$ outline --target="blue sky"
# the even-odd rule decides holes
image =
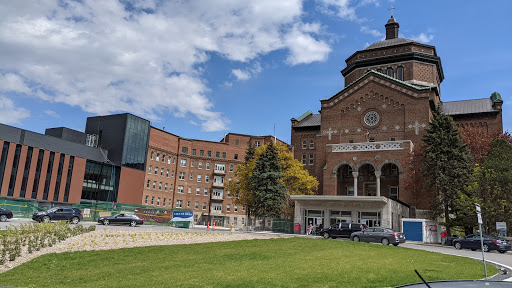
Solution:
[[[88,116],[129,112],[150,120],[152,125],[183,137],[218,141],[228,132],[257,135],[273,135],[275,126],[277,138],[290,141],[290,119],[310,110],[316,113],[320,108],[320,99],[328,98],[343,88],[344,80],[340,73],[347,57],[384,37],[384,25],[389,18],[391,5],[395,7],[394,14],[400,25],[400,36],[435,46],[442,62],[445,78],[441,86],[442,101],[452,101],[490,97],[491,92],[498,91],[503,99],[503,124],[505,130],[512,131],[511,105],[512,101],[511,1],[428,1],[428,8],[425,2],[415,1],[364,0],[360,1],[339,0],[173,1],[45,1],[0,1],[0,122],[44,134],[44,128],[63,126],[83,131]]]

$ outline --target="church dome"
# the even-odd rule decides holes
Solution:
[[[418,42],[413,40],[402,38],[393,38],[391,39],[387,39],[382,41],[376,42],[367,47],[365,50],[387,47],[392,46],[409,43],[418,43]]]

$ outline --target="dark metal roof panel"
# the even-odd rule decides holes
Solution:
[[[478,99],[458,101],[448,102],[442,102],[442,108],[444,113],[450,115],[472,114],[477,113],[483,113],[496,112],[498,111],[493,106],[492,100],[489,98],[482,99]]]
[[[305,127],[320,126],[321,124],[321,115],[319,114],[313,114],[311,115],[300,123],[296,124],[298,125],[293,126],[294,128],[297,127]]]
[[[408,43],[418,43],[418,42],[413,40],[402,38],[392,38],[394,39],[389,39],[373,43],[364,50],[368,50],[373,49],[386,47],[398,45]]]

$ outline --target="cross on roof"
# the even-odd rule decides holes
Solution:
[[[387,9],[391,11],[391,17],[393,17],[393,10],[397,9],[396,8],[395,9],[392,5],[390,9]]]

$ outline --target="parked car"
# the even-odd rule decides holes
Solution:
[[[117,214],[112,216],[104,217],[100,217],[98,221],[98,223],[100,223],[104,225],[115,224],[128,224],[133,227],[137,225],[142,225],[144,221],[137,216],[132,214],[128,214],[122,213],[121,214]]]
[[[337,223],[332,225],[326,229],[323,230],[323,237],[327,239],[328,238],[332,238],[334,239],[338,237],[344,237],[349,238],[350,236],[353,232],[362,231],[368,227],[364,224],[356,223],[348,223],[345,222],[341,223]]]
[[[483,240],[483,248],[484,252],[489,252],[493,250],[496,250],[501,253],[504,253],[511,250],[511,243],[507,240],[498,238],[483,234],[482,236]],[[470,234],[464,238],[460,238],[453,240],[453,244],[456,249],[470,249],[475,252],[477,249],[481,249],[481,241],[480,234]]]
[[[350,239],[356,242],[372,242],[381,243],[384,245],[394,244],[392,245],[397,246],[401,243],[406,243],[405,235],[400,232],[396,232],[390,229],[384,228],[376,227],[374,228],[368,228],[362,231],[358,231],[351,234]]]
[[[7,221],[7,219],[11,219],[13,216],[13,215],[12,211],[8,210],[4,208],[0,207],[0,221],[3,222]]]
[[[83,220],[83,215],[81,210],[77,208],[65,207],[56,207],[42,212],[37,212],[33,214],[32,219],[38,222],[62,221],[68,221],[74,224],[76,224]]]

